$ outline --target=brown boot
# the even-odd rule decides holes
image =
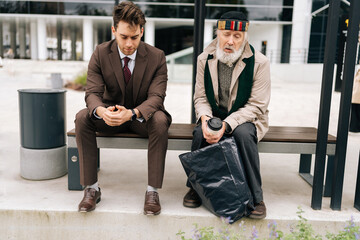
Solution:
[[[255,208],[248,217],[252,219],[262,219],[266,217],[266,207],[264,202],[263,201],[259,202],[261,203],[255,204]]]
[[[196,208],[200,206],[202,202],[200,197],[197,193],[193,188],[190,188],[190,189],[184,197],[183,201],[183,205],[186,207],[191,208]]]

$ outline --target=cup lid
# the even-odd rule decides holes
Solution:
[[[208,120],[208,126],[211,130],[216,131],[220,130],[222,127],[222,120],[220,118],[214,117]]]

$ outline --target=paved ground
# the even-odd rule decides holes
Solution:
[[[86,216],[76,213],[77,205],[83,196],[81,191],[67,191],[67,176],[56,179],[43,181],[31,181],[21,178],[19,151],[20,142],[19,125],[18,89],[27,88],[48,88],[48,80],[37,74],[23,74],[16,69],[0,68],[1,95],[0,108],[2,113],[0,128],[0,220],[9,219],[8,223],[0,227],[0,236],[7,236],[7,239],[25,239],[29,233],[39,236],[46,233],[55,238],[62,239],[81,239],[85,235],[77,236],[75,232],[89,232],[93,237],[102,225],[102,234],[110,239],[119,239],[114,236],[130,236],[125,227],[131,232],[132,237],[120,239],[148,239],[141,234],[152,231],[152,239],[175,239],[175,234],[180,228],[190,232],[192,223],[197,222],[203,224],[219,224],[218,220],[204,208],[188,209],[182,207],[182,197],[186,193],[184,173],[178,159],[179,151],[168,151],[164,185],[160,193],[163,210],[160,216],[151,220],[142,215],[143,197],[146,185],[146,151],[138,150],[101,150],[101,169],[99,176],[103,197],[94,214]],[[261,168],[265,201],[268,208],[268,220],[275,220],[286,227],[286,223],[295,219],[298,205],[305,211],[304,216],[323,231],[341,228],[344,222],[354,216],[356,222],[360,222],[360,214],[353,206],[360,142],[360,134],[349,134],[342,205],[342,211],[334,211],[330,209],[330,198],[323,198],[323,210],[317,211],[310,209],[311,195],[311,187],[297,175],[299,156],[288,154],[261,154]],[[309,81],[305,83],[283,82],[272,78],[272,95],[270,107],[270,125],[276,125],[317,127],[318,112],[321,86],[319,81]],[[190,123],[191,84],[187,83],[175,83],[169,82],[165,106],[173,117],[173,123]],[[85,106],[83,92],[68,90],[66,94],[66,107],[67,129],[74,128],[74,114]],[[329,132],[336,135],[339,110],[340,94],[335,92],[332,97],[331,114]],[[246,220],[246,224],[255,225],[261,229],[265,229],[267,224],[266,220],[255,222]],[[111,228],[113,221],[118,221],[125,225]],[[161,234],[156,232],[163,224],[168,224]],[[55,212],[63,213],[60,218]],[[33,216],[29,220],[27,214]]]

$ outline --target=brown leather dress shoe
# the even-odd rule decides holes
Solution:
[[[88,212],[92,211],[96,208],[96,204],[101,201],[101,192],[99,187],[99,191],[97,191],[93,188],[86,188],[84,191],[84,196],[78,207],[78,211],[81,212]]]
[[[255,205],[255,208],[248,217],[254,219],[262,219],[266,217],[266,207],[264,202],[262,200],[261,202]]]
[[[160,214],[161,210],[160,202],[158,193],[154,191],[146,191],[145,195],[144,212],[145,215],[156,215]]]
[[[186,207],[192,208],[196,208],[200,206],[201,206],[201,199],[197,193],[194,189],[190,188],[190,189],[184,197],[183,201],[183,205]]]

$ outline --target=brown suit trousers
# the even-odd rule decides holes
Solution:
[[[112,133],[127,132],[133,132],[149,139],[148,152],[148,185],[158,188],[162,187],[164,173],[165,159],[168,142],[168,130],[170,123],[169,117],[162,111],[156,111],[152,117],[148,121],[140,123],[139,121],[127,122],[120,126],[114,127],[109,126],[101,119],[97,119],[89,113],[87,108],[80,111],[76,116],[75,123],[76,135],[76,139],[79,152],[80,164],[80,183],[84,186],[91,185],[98,181],[97,174],[97,155],[97,145],[95,132],[108,132]]]

